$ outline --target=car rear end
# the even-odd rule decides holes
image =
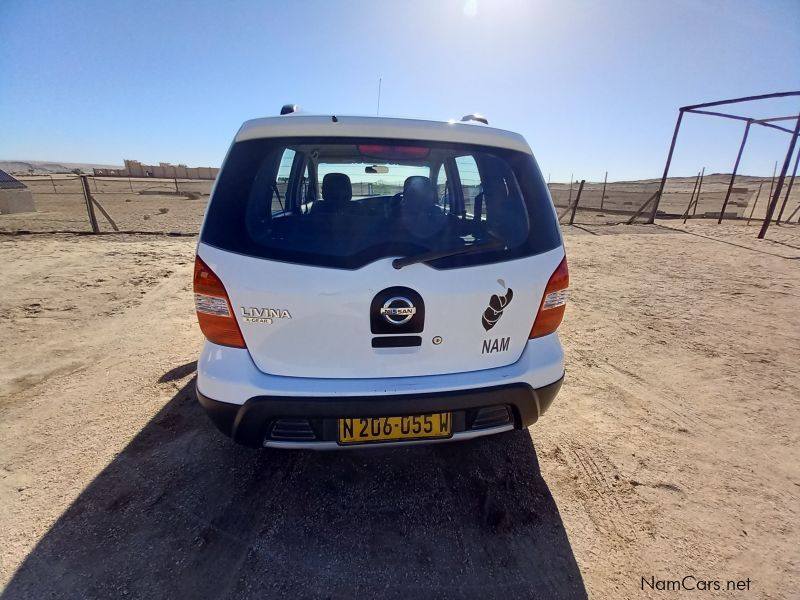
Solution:
[[[553,204],[528,146],[520,136],[480,125],[350,117],[289,116],[247,122],[237,135],[218,177],[198,243],[194,282],[198,321],[207,339],[198,364],[197,397],[220,429],[239,443],[260,447],[336,448],[385,443],[417,443],[471,438],[530,425],[546,410],[559,390],[564,372],[563,354],[556,331],[564,312],[569,273]]]

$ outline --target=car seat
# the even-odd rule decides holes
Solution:
[[[315,201],[311,208],[310,214],[323,214],[340,213],[347,209],[352,198],[352,185],[348,176],[342,173],[329,173],[324,176],[322,184],[322,199]]]
[[[410,176],[404,182],[403,195],[400,205],[400,217],[405,228],[413,237],[422,238],[429,238],[440,232],[446,226],[446,219],[442,209],[436,205],[437,198],[436,189],[429,178],[424,176]]]

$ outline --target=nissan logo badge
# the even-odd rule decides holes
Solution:
[[[407,298],[398,296],[390,298],[385,302],[380,310],[380,313],[388,323],[399,326],[408,323],[416,313],[416,309],[413,303]]]

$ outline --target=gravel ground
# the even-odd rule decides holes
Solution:
[[[562,333],[569,369],[562,392],[549,412],[530,429],[465,443],[327,453],[257,451],[236,446],[215,430],[193,398],[194,370],[201,339],[194,320],[190,286],[194,239],[132,236],[0,236],[0,314],[5,342],[0,349],[0,576],[4,598],[209,597],[343,598],[355,596],[398,598],[631,598],[677,596],[642,588],[642,578],[674,579],[751,580],[749,592],[703,593],[703,597],[794,598],[800,582],[798,563],[800,340],[800,228],[775,228],[774,240],[755,241],[755,227],[663,223],[657,227],[566,228],[573,291]]]

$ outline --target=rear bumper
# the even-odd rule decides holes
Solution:
[[[399,394],[421,394],[471,390],[522,382],[535,389],[549,385],[563,376],[565,370],[563,351],[557,333],[529,340],[518,360],[505,366],[457,373],[401,377],[341,378],[310,378],[282,376],[262,372],[255,365],[248,350],[221,346],[206,341],[197,364],[197,389],[207,397],[233,404],[242,405],[250,399],[259,396],[284,397],[322,397],[381,396]],[[276,356],[281,351],[277,347]]]
[[[474,389],[440,392],[359,396],[291,396],[261,395],[252,397],[242,404],[234,404],[213,399],[197,390],[197,398],[210,417],[221,431],[243,445],[258,447],[266,446],[327,449],[336,446],[336,419],[345,418],[416,415],[428,413],[449,412],[453,413],[453,435],[451,439],[464,439],[528,426],[537,421],[552,403],[562,384],[562,377],[550,384],[537,388],[522,382]],[[305,419],[316,437],[306,441],[274,440],[270,438],[273,426],[280,419]],[[483,408],[504,406],[509,409],[509,422],[487,427],[477,427],[479,410]],[[418,440],[409,443],[425,443]]]

